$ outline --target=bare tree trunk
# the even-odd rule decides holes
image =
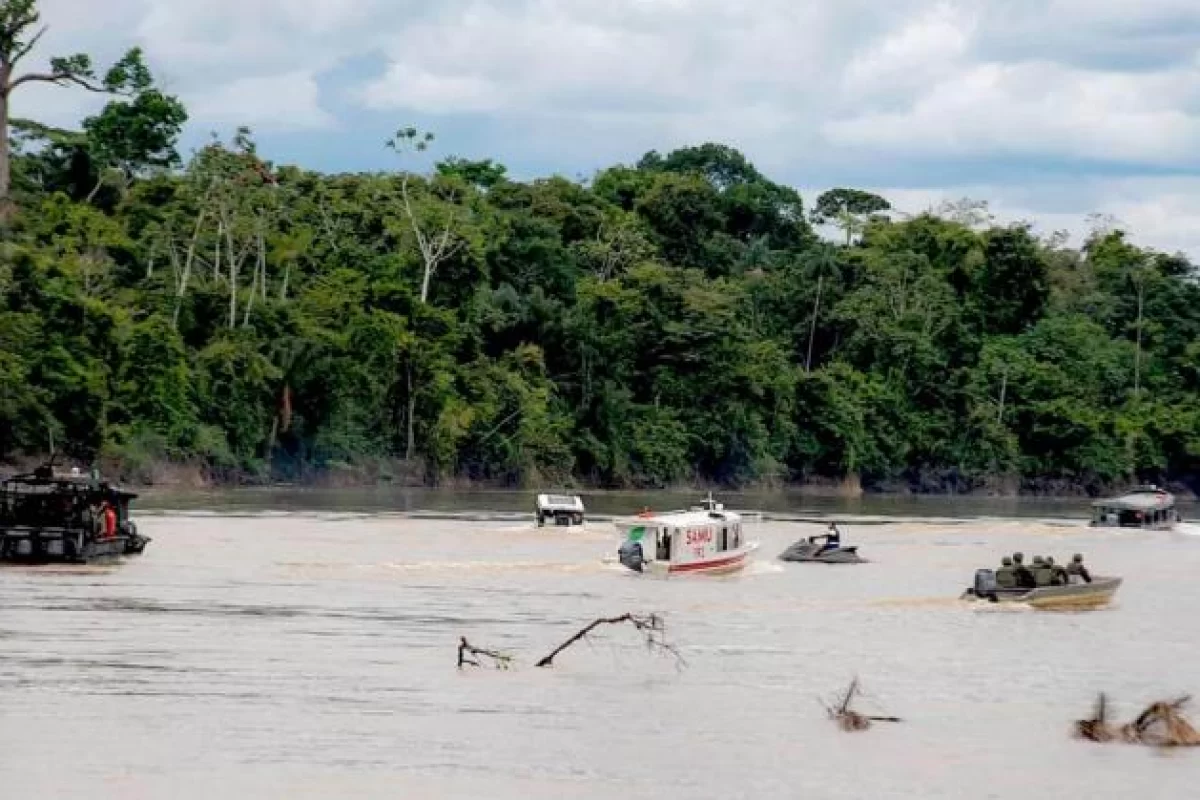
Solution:
[[[999,400],[999,408],[997,418],[997,423],[1002,424],[1006,400],[1007,381],[1008,375],[1008,369],[1006,364],[1002,378],[1002,382]]]
[[[428,262],[426,261],[423,278],[420,299],[423,304],[427,302],[428,295],[432,271]]]
[[[1138,283],[1138,305],[1136,329],[1135,372],[1135,398],[1140,397],[1140,380],[1141,358],[1143,319],[1144,295],[1144,275]]]
[[[202,210],[198,215],[191,240],[186,254],[181,276],[179,280],[176,296],[176,301],[172,317],[172,327],[177,329],[182,304],[185,298],[193,262],[196,254],[196,250],[203,224],[205,214]]]
[[[256,240],[258,247],[255,259],[255,263],[249,297],[244,311],[242,324],[244,328],[248,326],[252,307],[257,295],[261,293],[264,301],[266,300],[265,275],[265,252],[261,230],[257,233]]]
[[[267,288],[267,254],[265,244],[265,238],[261,231],[258,238],[259,245],[260,283],[261,298],[264,303],[268,301]]]
[[[282,302],[286,301],[288,286],[290,275],[290,261],[285,263],[284,274],[280,290],[280,301]]]
[[[237,275],[232,236],[232,232],[228,226],[226,226],[226,255],[228,260],[229,272],[230,309],[228,326],[231,330],[235,327],[237,314]]]
[[[408,189],[409,175],[405,172],[401,184],[401,192],[404,210],[417,243],[422,258],[423,268],[420,296],[420,301],[423,305],[428,303],[431,280],[441,263],[452,256],[460,244],[451,242],[454,224],[453,218],[448,219],[441,231],[435,234],[433,239],[427,236],[418,220],[412,205]],[[410,359],[406,371],[406,380],[408,395],[407,424],[406,460],[412,460],[415,450],[415,407],[416,401],[413,390],[413,373]]]
[[[213,280],[214,286],[218,284],[220,279],[221,259],[221,241],[224,234],[224,219],[218,219],[218,224],[213,264]]]
[[[811,372],[811,367],[816,328],[818,320],[823,283],[823,275],[819,275],[818,279],[816,299],[815,300],[806,360],[806,372]]]
[[[10,131],[9,85],[12,68],[9,64],[0,65],[0,221],[7,220],[16,209],[11,197],[11,154]]]
[[[92,189],[86,198],[85,203],[90,204],[101,189],[105,181],[105,176],[102,171]]]
[[[252,276],[252,280],[248,299],[245,305],[242,316],[242,327],[248,326],[251,313],[258,291],[258,266],[256,261]]]
[[[157,255],[157,251],[159,243],[157,239],[151,243],[151,247],[148,256],[145,277],[146,280],[150,280],[153,275],[154,266]]]

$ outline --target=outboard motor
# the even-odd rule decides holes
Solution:
[[[997,583],[994,571],[990,569],[977,569],[975,573],[974,586],[974,592],[977,597],[994,600],[996,600]]]
[[[640,542],[630,541],[625,541],[620,546],[618,550],[618,555],[620,563],[626,567],[640,574],[643,570],[644,558],[643,550]]]

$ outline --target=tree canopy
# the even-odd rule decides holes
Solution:
[[[526,483],[579,481],[604,486],[661,486],[691,481],[747,483],[855,478],[867,485],[963,490],[1016,480],[1029,487],[1102,487],[1132,479],[1187,480],[1200,474],[1200,284],[1188,259],[1137,247],[1122,230],[1099,230],[1075,250],[1020,225],[999,225],[953,208],[894,221],[886,199],[850,188],[822,194],[808,215],[797,191],[762,174],[738,151],[712,142],[607,168],[583,182],[554,177],[514,181],[500,163],[443,157],[428,175],[413,172],[404,151],[439,144],[413,128],[397,131],[395,170],[329,175],[265,160],[248,129],[210,142],[181,164],[174,145],[187,112],[157,89],[135,52],[112,78],[129,90],[74,131],[22,126],[32,143],[12,156],[17,213],[0,246],[0,458],[42,454],[50,447],[145,477],[156,463],[183,462],[227,478],[296,480],[325,473]],[[853,226],[845,241],[824,242],[810,224],[840,219]]]

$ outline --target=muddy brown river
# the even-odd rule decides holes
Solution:
[[[1088,715],[1096,692],[1107,691],[1122,722],[1152,699],[1200,691],[1200,526],[1153,533],[1089,530],[1078,517],[1027,515],[955,520],[943,504],[922,515],[861,514],[843,522],[843,533],[872,563],[849,566],[785,564],[774,559],[792,540],[821,531],[819,523],[771,520],[747,526],[762,546],[749,569],[735,576],[658,579],[633,575],[612,563],[617,543],[612,525],[599,519],[583,530],[536,529],[526,514],[407,515],[369,510],[263,511],[240,501],[209,512],[161,508],[139,519],[153,541],[142,557],[106,567],[0,569],[0,798],[224,799],[229,798],[902,798],[1190,798],[1200,791],[1200,751],[1159,752],[1137,746],[1087,744],[1071,738],[1072,720]],[[1057,613],[956,602],[976,566],[993,566],[1014,550],[1066,559],[1083,551],[1093,572],[1126,577],[1112,607],[1089,612]],[[630,611],[661,613],[686,666],[648,650],[633,630],[608,629],[559,656],[553,669],[536,669],[533,662],[591,618]],[[855,735],[838,731],[821,707],[857,675],[867,691],[859,709],[904,718]],[[454,668],[458,637],[516,656],[511,671]]]

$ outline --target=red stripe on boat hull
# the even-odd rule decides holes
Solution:
[[[748,553],[744,551],[734,556],[717,560],[680,565],[671,565],[668,571],[670,574],[722,570],[732,570],[743,566]]]

